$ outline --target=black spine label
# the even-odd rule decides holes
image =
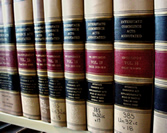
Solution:
[[[64,42],[79,42],[83,43],[85,39],[85,32],[84,28],[85,28],[83,19],[82,21],[66,21],[63,23],[64,31]]]
[[[152,16],[131,16],[129,17],[115,17],[115,41],[119,41],[138,42],[153,42],[154,40],[154,17]]]
[[[95,103],[102,104],[112,104],[114,103],[113,90],[113,84],[111,83],[107,83],[95,82],[89,81],[87,82],[88,86],[88,101]]]
[[[21,91],[22,93],[31,94],[38,94],[39,93],[37,83],[37,76],[28,76],[20,75],[20,79]]]
[[[109,43],[113,42],[113,36],[114,38],[113,31],[113,19],[95,19],[89,20],[90,19],[86,20],[86,41],[89,42],[111,42]]]
[[[86,99],[85,95],[86,97],[85,90],[85,80],[73,80],[67,79],[65,80],[66,92],[66,98],[71,100],[75,100],[73,101],[78,100],[84,100]]]
[[[167,41],[167,28],[163,28],[166,27],[167,23],[166,24],[167,20],[167,16],[155,16],[155,40],[158,41]]]
[[[40,24],[36,24],[34,25],[35,33],[35,42],[38,43],[45,43],[45,24],[43,23],[38,23]]]
[[[35,42],[34,37],[34,25],[32,24],[28,25],[22,25],[16,26],[15,30],[16,32],[16,41],[18,45],[19,43],[22,44],[22,43],[31,44]]]
[[[154,100],[154,109],[165,112],[167,112],[167,92],[166,88],[161,88],[157,86],[156,85],[154,90],[155,90],[154,94],[155,93],[154,98],[155,102]]]
[[[61,98],[65,98],[65,92],[64,79],[53,78],[49,78],[48,82],[49,80],[49,96],[53,98],[58,98],[56,99]]]
[[[127,84],[121,84],[116,82],[115,85],[115,104],[116,104],[127,107],[143,109],[151,109],[152,103],[152,89],[153,85],[152,84],[144,85]]]
[[[50,22],[45,24],[46,28],[45,26],[46,34],[46,43],[62,43],[63,39],[63,29],[62,22]]]

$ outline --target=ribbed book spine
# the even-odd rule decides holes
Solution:
[[[47,61],[47,71],[48,75],[49,93],[50,110],[51,118],[51,124],[55,125],[56,126],[66,126],[66,113],[65,94],[65,86],[64,73],[63,54],[63,30],[62,17],[62,13],[61,0],[44,0],[45,23],[46,37],[46,41]]]
[[[3,40],[3,42],[1,46],[0,47],[1,52],[0,52],[2,56],[0,60],[4,60],[2,62],[3,67],[0,70],[2,74],[1,77],[1,81],[2,83],[0,87],[0,97],[1,101],[0,106],[0,110],[1,110],[7,113],[15,115],[22,115],[21,99],[20,92],[19,73],[18,75],[17,60],[16,46],[15,33],[14,20],[13,9],[13,0],[2,0],[2,10],[3,22],[4,36],[1,36]]]
[[[163,0],[159,1],[160,0],[155,0],[154,4],[155,10],[155,75],[154,100],[154,116],[153,133],[166,133],[167,131],[166,125],[167,121],[167,4],[167,0]]]
[[[114,0],[114,22],[115,28],[114,57],[114,65],[115,95],[114,122],[114,133],[128,133],[132,132],[139,133],[151,133],[152,113],[153,80],[154,66],[154,27],[153,0],[133,0],[133,2],[130,0]]]
[[[68,128],[75,130],[86,130],[86,106],[85,99],[86,94],[85,77],[85,46],[84,42],[85,38],[84,37],[85,33],[84,20],[84,4],[83,0],[62,0],[63,21],[64,35],[64,61],[65,77],[66,97],[67,127]]]
[[[18,63],[19,74],[20,78],[21,94],[22,101],[23,115],[24,116],[31,119],[40,119],[40,115],[39,96],[38,84],[36,68],[35,48],[34,32],[33,15],[32,0],[14,0],[14,8],[15,24],[16,40]]]
[[[87,104],[87,122],[88,130],[94,133],[113,133],[113,111],[114,113],[113,105],[114,101],[113,80],[114,68],[113,70],[114,65],[113,64],[114,60],[113,55],[114,55],[113,46],[113,40],[114,36],[113,31],[114,31],[113,20],[113,0],[85,0],[84,6],[85,10],[86,32],[86,44],[85,48],[86,53],[85,58],[86,56],[86,75],[88,91]]]
[[[34,24],[35,38],[35,42],[36,60],[37,72],[38,80],[39,96],[40,104],[41,116],[41,120],[45,121],[46,122],[50,122],[50,115],[49,98],[48,80],[47,71],[47,67],[46,50],[45,32],[44,14],[44,11],[43,0],[33,0],[33,10]]]

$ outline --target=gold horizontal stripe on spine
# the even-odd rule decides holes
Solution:
[[[58,103],[65,103],[65,98],[57,98],[49,97],[49,101],[57,102]]]
[[[143,50],[154,49],[154,44],[152,43],[127,43],[115,42],[114,44],[114,48],[117,49],[121,49],[125,50],[123,49],[130,50],[135,50],[142,49]]]
[[[53,78],[64,78],[64,72],[52,72],[48,71],[47,73],[48,77]]]
[[[11,27],[15,26],[14,25],[13,23],[4,23],[4,28]]]
[[[47,43],[46,45],[46,49],[49,50],[63,50],[63,44],[49,44]]]
[[[41,77],[47,77],[47,72],[39,72],[37,69],[37,75]]]
[[[42,21],[37,19],[38,20],[34,19],[34,24],[38,24],[45,23],[45,21],[43,19]]]
[[[39,94],[39,97],[43,99],[48,99],[49,97],[50,96],[46,96]]]
[[[85,49],[85,44],[81,43],[76,44],[68,43],[67,45],[65,42],[63,46],[64,50],[81,50]]]
[[[85,73],[73,73],[65,72],[64,75],[65,73],[65,78],[70,79],[78,80],[79,79],[80,80],[85,79]]]
[[[98,18],[102,19],[100,18],[104,19],[103,18],[107,19],[108,18],[112,18],[113,16],[113,14],[111,13],[96,13],[92,14],[85,14],[85,18],[88,19],[92,19],[96,18],[94,19]]]
[[[128,13],[130,14],[126,13],[128,14],[114,14],[115,17],[120,16],[126,17],[126,16],[130,17],[128,16],[135,16],[133,17],[138,16],[149,16],[154,14],[152,13],[138,13],[140,14],[136,13]]]
[[[0,89],[0,93],[7,93],[5,92],[13,94],[14,95],[20,95],[20,92],[19,91],[7,90]]]
[[[155,16],[167,16],[167,12],[155,12]]]
[[[164,42],[155,42],[155,50],[162,51],[166,52],[167,50],[167,41],[166,43]]]
[[[151,114],[152,113],[152,109],[147,110],[149,109],[146,110],[142,109],[138,109],[125,107],[120,106],[115,104],[114,107],[115,111],[120,110],[118,111],[123,111],[131,113],[145,114]]]
[[[21,22],[15,22],[16,30],[17,28],[17,26],[26,25],[33,25],[33,24],[32,20],[31,22],[25,22],[19,21]]]
[[[62,22],[62,17],[45,17],[45,23],[54,22]]]
[[[85,105],[86,103],[86,101],[85,100],[79,101],[74,101],[66,98],[66,103],[76,105]]]
[[[37,94],[30,94],[22,93],[21,91],[21,96],[31,97],[34,98],[38,98],[40,96]]]
[[[37,50],[41,50],[45,51],[47,49],[45,48],[34,48]]]
[[[100,75],[96,74],[97,75],[93,74],[86,73],[86,79],[91,81],[104,82],[113,82],[114,81],[113,76],[104,75]]]
[[[99,44],[93,43],[95,44],[91,43],[86,43],[85,45],[85,49],[90,50],[113,50],[113,44]]]
[[[98,107],[102,109],[114,109],[114,105],[108,105],[102,104],[96,103],[98,104],[87,101],[87,106],[94,107]]]
[[[16,72],[10,72],[6,70],[8,72],[4,72],[6,71],[0,69],[0,73],[5,73],[13,75],[18,74],[17,70]]]
[[[154,116],[157,116],[158,117],[167,119],[167,112],[162,111],[158,110],[155,109],[154,112]]]
[[[152,84],[153,82],[153,78],[149,78],[139,77],[134,77],[126,76],[114,75],[114,78],[116,82],[125,83],[140,84]]]
[[[164,89],[167,90],[167,80],[163,79],[155,78],[155,85],[157,86],[162,88],[160,89]]]

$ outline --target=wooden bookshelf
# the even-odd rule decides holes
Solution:
[[[91,133],[87,131],[76,131],[68,129],[65,127],[55,127],[49,123],[44,122],[40,120],[34,120],[25,118],[21,116],[16,116],[0,112],[0,121],[16,125],[24,127],[29,128],[36,130],[37,130],[50,133]]]

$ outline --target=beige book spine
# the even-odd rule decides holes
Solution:
[[[14,23],[13,0],[1,0],[3,19],[0,19],[4,21],[3,22],[4,35],[3,37],[4,41],[0,48],[2,51],[1,50],[1,55],[4,56],[0,59],[6,59],[4,60],[3,60],[3,64],[5,64],[5,65],[4,69],[2,66],[2,71],[0,70],[2,74],[3,74],[1,79],[2,83],[0,90],[0,99],[2,99],[1,102],[2,107],[0,107],[4,112],[15,115],[22,115],[21,97],[20,92],[19,76],[18,73],[17,63],[16,44],[15,36]]]
[[[167,19],[167,0],[154,0],[154,5],[155,23],[155,77],[154,82],[154,107],[153,126],[153,133],[163,133],[167,132],[166,128],[167,118],[167,77],[166,73],[167,73],[166,69],[167,65],[166,61],[167,51],[166,44],[167,46],[167,34],[166,29]]]
[[[48,81],[47,72],[47,64],[46,51],[46,47],[45,30],[44,15],[44,11],[43,0],[33,0],[33,10],[34,22],[35,40],[36,59],[37,69],[38,80],[39,96],[40,104],[41,116],[41,120],[45,121],[46,122],[50,122],[50,114],[49,97]]]
[[[115,31],[114,50],[114,56],[115,60],[114,65],[115,94],[114,119],[114,132],[117,133],[121,132],[126,133],[134,132],[137,133],[150,133],[152,129],[152,115],[153,93],[153,87],[154,65],[154,13],[153,0],[132,0],[114,0],[114,21],[115,19],[114,27]]]
[[[34,33],[33,14],[32,0],[14,0],[14,12],[15,22],[16,38],[17,52],[18,62],[19,74],[20,78],[21,94],[23,112],[23,116],[24,116],[31,119],[40,119],[40,113],[39,96],[39,92],[37,82],[36,62],[35,55],[35,46]]]
[[[66,108],[65,97],[64,78],[63,58],[63,38],[62,19],[62,13],[61,0],[44,0],[44,7],[46,35],[46,41],[47,61],[47,70],[49,89],[49,96],[50,110],[51,120],[51,124],[55,126],[62,126],[60,127],[66,126]]]
[[[86,88],[85,84],[84,57],[85,46],[84,41],[84,11],[84,4],[83,0],[62,0],[63,23],[64,33],[64,60],[65,78],[66,96],[67,124],[67,128],[75,130],[86,130],[86,105],[85,100]]]
[[[88,89],[87,110],[87,122],[88,130],[94,133],[113,133],[114,110],[113,101],[114,97],[113,92],[114,92],[113,83],[113,72],[114,74],[113,63],[114,59],[113,54],[114,53],[113,46],[113,40],[114,36],[113,31],[114,31],[113,20],[113,0],[85,0],[84,3],[85,13],[86,35],[86,77]]]

